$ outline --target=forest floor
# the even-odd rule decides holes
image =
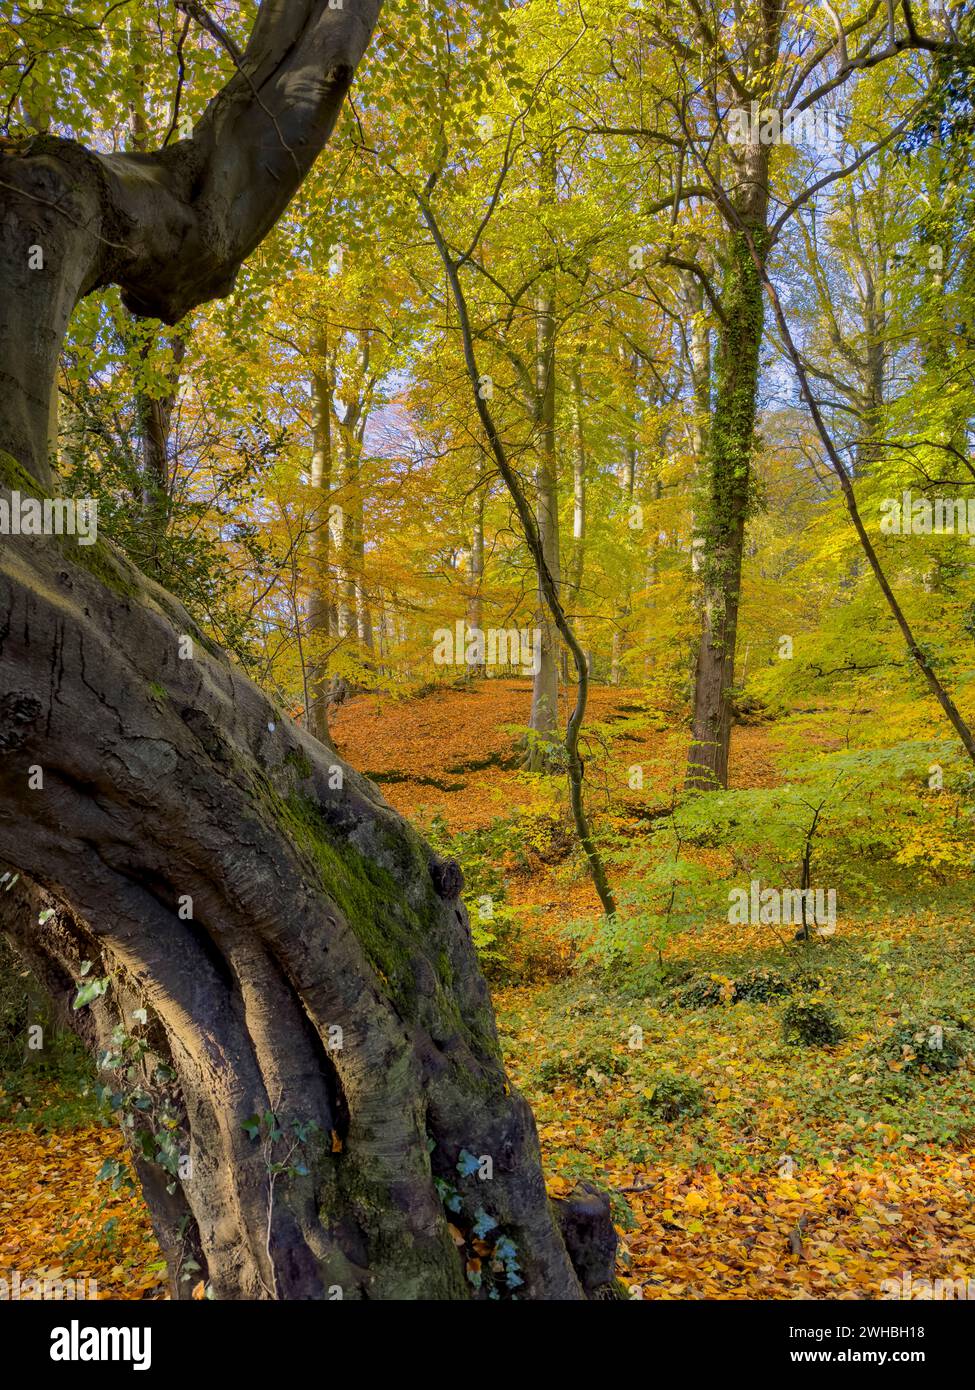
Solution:
[[[528,712],[529,683],[513,680],[439,691],[405,702],[365,695],[342,707],[333,723],[337,745],[349,762],[376,779],[390,802],[444,845],[451,835],[488,860],[488,879],[499,884],[493,985],[501,1037],[511,1074],[535,1109],[551,1193],[563,1196],[580,1177],[610,1188],[621,1243],[619,1274],[636,1298],[878,1298],[886,1281],[975,1279],[975,1187],[971,1143],[975,1128],[975,1076],[968,1062],[944,1073],[889,1060],[879,1075],[873,1058],[906,1018],[947,1018],[962,1031],[974,1026],[975,936],[971,905],[957,894],[926,892],[922,902],[838,919],[835,935],[799,945],[768,928],[707,921],[669,938],[659,951],[660,983],[656,988],[592,970],[566,925],[595,912],[596,899],[571,847],[551,831],[565,817],[555,779],[533,779],[519,771],[514,742]],[[0,1092],[0,1268],[97,1278],[101,1297],[163,1297],[163,1269],[139,1197],[97,1177],[122,1151],[117,1130],[100,1123],[78,1073],[24,1075]],[[595,688],[590,711],[595,736],[616,759],[644,767],[648,798],[663,796],[680,776],[686,734],[652,717],[638,692]],[[795,1047],[782,1040],[782,997],[735,999],[735,982],[786,978],[798,970],[814,973],[842,1023],[843,1037],[829,1047]],[[783,734],[778,724],[735,729],[731,783],[742,788],[775,786]],[[640,801],[608,791],[593,808],[618,829],[640,832]],[[842,721],[814,711],[803,736],[828,748],[843,738]],[[682,999],[673,987],[691,981],[699,993]]]

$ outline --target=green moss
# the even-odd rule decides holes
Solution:
[[[241,770],[253,784],[254,794],[303,855],[310,868],[309,883],[317,883],[326,897],[335,903],[404,1018],[421,1019],[434,1037],[463,1036],[480,1055],[502,1060],[490,1002],[470,1000],[463,1013],[459,1004],[451,944],[456,927],[437,894],[429,871],[428,852],[420,838],[406,824],[378,819],[369,825],[372,839],[361,851],[344,828],[331,824],[316,802],[296,788],[283,797],[267,777],[251,765]]]
[[[730,595],[736,595],[740,583],[741,537],[745,522],[758,505],[752,466],[759,378],[759,358],[763,332],[764,302],[761,278],[744,233],[734,233],[727,248],[722,294],[723,312],[715,364],[715,403],[708,436],[706,493],[697,502],[698,523],[704,543],[701,551],[703,558],[702,579],[717,614]],[[759,226],[750,232],[760,259],[767,255],[768,233]],[[719,647],[724,639],[723,618],[714,623],[714,641]]]
[[[100,541],[90,546],[82,547],[72,547],[69,558],[80,564],[96,577],[101,583],[121,596],[129,598],[138,597],[141,591],[136,571],[120,562],[110,548]],[[62,544],[62,551],[66,551],[66,546]]]
[[[284,816],[296,842],[315,865],[323,890],[337,904],[377,972],[388,984],[398,1002],[412,1010],[415,1003],[415,983],[411,958],[423,939],[424,925],[406,900],[402,890],[389,871],[360,853],[347,839],[338,837],[311,800],[293,791],[284,804]]]
[[[441,951],[438,961],[438,974],[445,989],[450,990],[453,985],[453,969],[452,964],[446,951]]]
[[[480,1054],[502,1059],[489,1004],[462,1013],[455,990],[455,977],[447,936],[453,930],[430,878],[424,845],[406,826],[376,824],[379,842],[373,855],[361,853],[344,832],[330,825],[315,803],[295,789],[283,800],[266,781],[261,789],[285,831],[312,864],[323,892],[336,904],[404,1017],[422,1017],[435,1036],[463,1035]],[[418,981],[425,981],[423,999],[419,998]],[[429,968],[421,968],[424,957]]]
[[[165,687],[156,682],[150,682],[148,688],[150,693],[155,700],[162,701],[168,699],[168,693]]]
[[[0,482],[12,491],[17,490],[27,495],[38,497],[42,499],[50,495],[36,479],[16,460],[7,452],[0,450]]]
[[[294,768],[298,775],[302,779],[306,779],[310,777],[312,772],[312,767],[310,761],[306,755],[296,750],[292,750],[285,756],[285,764]]]

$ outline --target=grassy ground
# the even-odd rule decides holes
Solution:
[[[611,1188],[621,1241],[620,1273],[636,1297],[879,1297],[886,1279],[974,1277],[975,1189],[970,1161],[975,1092],[967,1039],[974,1038],[975,928],[969,885],[918,870],[916,892],[890,886],[839,918],[835,934],[803,944],[773,927],[735,926],[708,914],[655,943],[646,969],[595,970],[564,926],[596,910],[594,896],[565,832],[559,783],[528,778],[518,771],[514,728],[527,717],[528,685],[512,681],[432,694],[406,705],[364,696],[339,711],[334,730],[342,754],[379,781],[387,798],[444,846],[463,850],[473,916],[482,897],[491,902],[491,919],[479,930],[493,976],[502,1039],[511,1073],[534,1105],[552,1192],[563,1193],[581,1176]],[[113,1296],[155,1296],[161,1287],[158,1259],[137,1197],[94,1180],[104,1161],[118,1156],[118,1137],[98,1122],[76,1076],[22,1075],[0,1095],[4,1188],[0,1266],[94,1268]],[[680,774],[685,737],[645,707],[637,693],[596,689],[591,711],[597,745],[619,763],[644,767],[647,788],[639,798],[600,783],[596,757],[589,791],[603,824],[636,842],[646,829],[646,805],[665,802]],[[826,751],[850,745],[853,713],[816,707],[793,720],[735,731],[731,782],[739,788],[774,788],[782,779],[783,750],[799,743]],[[826,1030],[821,1042],[790,1042],[785,1030],[791,1006]],[[49,1200],[69,1172],[59,1227]],[[701,850],[700,864],[725,872],[718,851]]]
[[[971,1025],[962,1002],[972,1000],[975,933],[949,911],[853,924],[826,942],[775,950],[757,939],[730,943],[724,923],[691,942],[675,940],[669,965],[676,977],[714,979],[720,1003],[682,1008],[670,992],[634,997],[573,980],[539,991],[512,988],[497,1000],[512,1075],[533,1103],[554,1191],[586,1174],[614,1190],[623,1244],[623,1276],[649,1297],[879,1297],[885,1277],[950,1278],[973,1273],[972,1073],[964,1067],[943,1075],[903,1061],[903,1048],[890,1042],[907,1019],[922,1036],[945,1015]],[[758,969],[789,976],[798,968],[821,975],[820,997],[834,1010],[845,1034],[834,1047],[796,1047],[783,1039],[782,1020],[789,998],[729,1003],[730,982]]]

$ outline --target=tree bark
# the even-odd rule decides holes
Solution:
[[[467,578],[468,588],[466,617],[468,628],[474,631],[481,631],[483,620],[483,590],[485,552],[484,543],[484,527],[488,485],[484,484],[477,488],[473,496],[474,511],[471,542],[467,563]],[[467,666],[468,679],[483,678],[486,673],[486,658],[482,658]]]
[[[328,722],[329,689],[327,653],[332,624],[332,610],[329,566],[330,552],[330,536],[329,503],[333,473],[331,420],[332,398],[328,353],[327,328],[324,323],[313,344],[313,366],[311,376],[312,452],[309,481],[315,501],[315,509],[309,534],[308,559],[309,568],[308,629],[312,652],[308,682],[308,709],[306,713],[306,726],[315,738],[331,746]]]
[[[732,698],[745,524],[750,497],[751,467],[757,404],[759,356],[763,330],[763,288],[743,233],[730,228],[726,239],[722,307],[715,366],[715,406],[706,439],[705,499],[696,520],[698,531],[695,546],[701,589],[702,630],[695,671],[692,731],[686,778],[687,786],[708,789],[727,786],[731,730]],[[756,141],[745,148],[738,215],[765,256],[769,149]]]
[[[585,431],[584,395],[579,354],[573,365],[571,374],[573,419],[572,480],[573,510],[572,535],[564,585],[564,598],[567,608],[571,605],[570,616],[574,623],[579,641],[584,646],[586,641],[585,624],[579,610],[579,604],[586,557],[587,531],[587,483],[588,455]],[[560,680],[567,686],[570,679],[569,652],[563,644],[560,659]]]
[[[356,636],[361,653],[371,653],[373,649],[372,622],[365,582],[364,508],[361,479],[365,434],[376,380],[369,372],[370,341],[368,332],[359,335],[359,366],[355,379],[346,385],[346,408],[344,416],[337,419],[341,449],[341,487],[342,507],[335,513],[336,531],[335,539],[338,564],[338,629],[341,636]]]
[[[629,528],[630,514],[635,494],[638,456],[637,440],[641,414],[635,406],[625,441],[625,455],[618,472],[622,510],[626,526],[621,590],[614,617],[611,665],[611,684],[618,687],[621,683],[623,674],[623,662],[630,638],[629,626],[632,608],[632,532]],[[635,400],[638,359],[635,355],[625,364],[633,382]]]
[[[536,297],[536,386],[535,425],[538,432],[536,478],[536,516],[538,533],[546,565],[557,589],[560,583],[560,562],[556,436],[555,369],[555,320],[553,296],[546,286]],[[539,575],[537,621],[541,635],[538,666],[534,673],[530,721],[531,736],[526,763],[530,771],[542,770],[549,762],[549,747],[558,740],[559,633],[546,604],[541,577]]]
[[[480,1206],[521,1251],[528,1297],[578,1297],[578,1287],[546,1202],[531,1112],[506,1083],[488,995],[471,944],[456,865],[436,860],[368,783],[288,721],[202,637],[176,602],[99,544],[91,570],[46,537],[4,547],[2,573],[0,841],[4,861],[58,909],[56,928],[32,915],[13,928],[60,979],[80,981],[82,958],[110,981],[99,1038],[145,1006],[154,1056],[173,1069],[189,1176],[177,1188],[196,1229],[204,1275],[218,1297],[320,1297],[337,1286],[347,1298],[451,1298],[469,1293],[447,1217],[468,1235]],[[271,1172],[304,1126],[315,1126],[297,1149],[306,1174],[280,1174],[271,1193]],[[461,1179],[456,1168],[462,1149],[493,1164],[492,1180]],[[245,1122],[270,1111],[283,1137],[247,1137]],[[460,1192],[463,1209],[452,1215],[437,1198],[436,1176]],[[180,633],[191,638],[193,656],[180,660]],[[168,1215],[151,1211],[165,1234]]]
[[[581,368],[577,360],[572,373],[574,424],[573,481],[573,524],[572,545],[567,588],[567,599],[574,605],[578,604],[585,567],[587,535],[587,480],[588,458],[585,430],[585,408]]]
[[[179,335],[172,338],[173,370],[170,377],[170,388],[163,396],[151,396],[144,392],[139,393],[136,404],[141,448],[142,514],[141,519],[145,534],[144,564],[148,573],[159,579],[159,550],[170,524],[173,488],[169,457],[172,419],[178,395],[180,372],[186,349],[186,340]]]

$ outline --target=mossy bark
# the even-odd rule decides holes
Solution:
[[[687,785],[704,789],[727,787],[728,780],[735,659],[745,527],[752,499],[752,471],[764,302],[762,285],[745,237],[739,230],[727,234],[722,297],[723,319],[719,327],[715,367],[715,403],[707,435],[701,493],[696,512],[695,556],[697,560],[702,631],[695,669],[692,738],[688,756]],[[764,226],[765,198],[752,211],[752,235],[763,256],[768,246]],[[767,179],[767,152],[763,160]]]
[[[490,1280],[475,1290],[448,1223],[469,1238],[481,1211],[515,1247],[525,1298],[578,1298],[583,1295],[546,1197],[531,1111],[506,1081],[487,989],[475,958],[456,865],[437,859],[367,782],[281,715],[227,660],[196,644],[184,660],[179,637],[193,628],[188,617],[119,559],[137,593],[123,597],[43,536],[5,546],[0,563],[0,744],[0,855],[53,918],[0,894],[2,920],[46,978],[70,990],[86,959],[112,984],[94,1005],[101,1040],[145,1007],[155,1055],[175,1075],[187,1171],[163,1200],[147,1177],[145,1189],[163,1241],[180,1227],[169,1208],[182,1206],[182,1236],[217,1297],[463,1298],[488,1293]],[[462,1153],[475,1155],[488,1177],[460,1175]],[[457,1210],[446,1210],[437,1179],[457,1194]],[[175,1280],[186,1261],[169,1249]],[[252,1137],[251,1118],[273,1116]]]

